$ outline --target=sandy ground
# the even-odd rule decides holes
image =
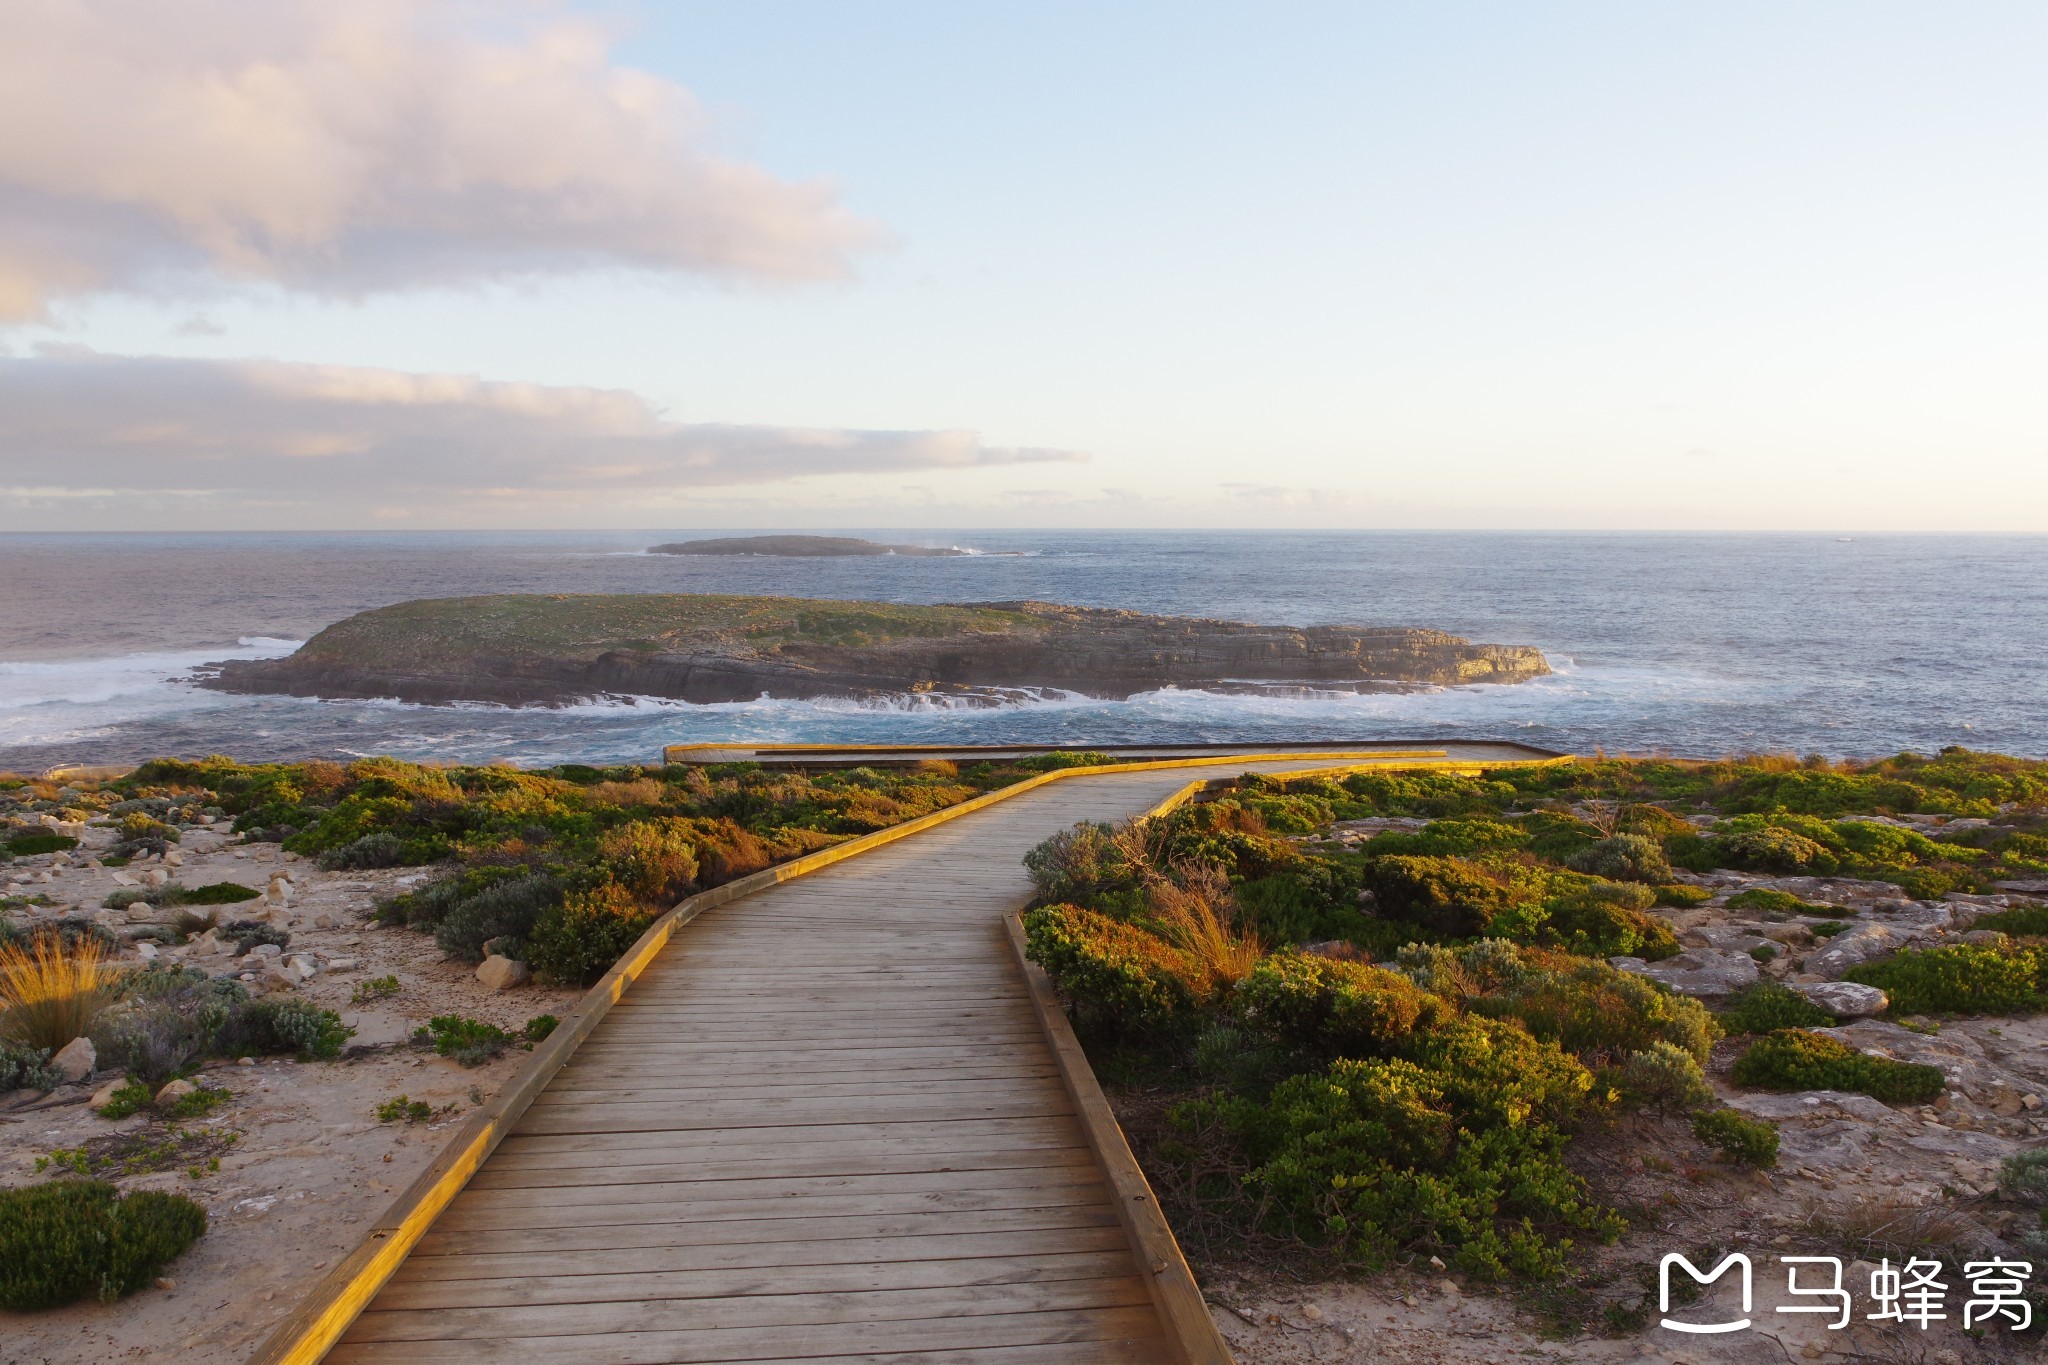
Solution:
[[[352,1249],[361,1231],[428,1162],[469,1110],[503,1084],[527,1054],[515,1049],[474,1070],[408,1045],[410,1034],[434,1014],[457,1013],[516,1029],[533,1015],[567,1015],[581,993],[526,986],[499,994],[477,982],[470,968],[442,960],[430,937],[403,929],[380,928],[366,918],[375,900],[420,870],[326,874],[272,846],[230,847],[225,835],[188,835],[175,879],[191,886],[228,879],[263,890],[280,871],[293,879],[287,905],[271,908],[271,921],[292,933],[288,951],[355,965],[321,971],[296,992],[339,1013],[358,1030],[343,1060],[302,1064],[285,1059],[209,1064],[199,1078],[234,1095],[207,1117],[177,1125],[186,1133],[173,1169],[118,1178],[124,1189],[173,1189],[200,1201],[209,1215],[210,1231],[164,1272],[170,1283],[113,1304],[87,1302],[35,1314],[0,1314],[0,1363],[140,1361],[241,1362],[322,1271]],[[92,1113],[89,1096],[114,1076],[103,1071],[82,1084],[0,1098],[0,1184],[34,1183],[36,1158],[122,1133],[167,1138],[162,1121],[140,1115],[112,1122]],[[5,873],[32,879],[14,890],[92,909],[118,885],[110,869],[68,865],[60,855],[11,864]],[[400,1093],[440,1111],[430,1123],[379,1123],[375,1108]],[[357,984],[389,975],[401,983],[397,994],[363,1006],[350,1003]],[[224,972],[230,959],[187,950],[192,964]],[[223,920],[246,915],[250,905],[224,907]],[[136,877],[154,862],[121,869]]]

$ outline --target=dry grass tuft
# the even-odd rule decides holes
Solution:
[[[1200,994],[1211,995],[1242,980],[1265,955],[1267,946],[1241,921],[1239,908],[1221,871],[1210,864],[1195,864],[1179,869],[1179,880],[1161,877],[1147,885],[1149,906],[1166,939],[1182,952],[1196,978],[1187,983]]]
[[[586,790],[592,803],[625,807],[658,806],[667,798],[668,790],[665,784],[656,779],[644,777],[628,781],[608,781],[597,784]]]
[[[68,949],[57,934],[37,934],[27,947],[14,944],[0,946],[0,1035],[32,1047],[56,1050],[87,1033],[94,1020],[115,998],[126,970],[107,961],[102,943],[84,938]]]

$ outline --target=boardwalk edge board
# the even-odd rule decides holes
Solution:
[[[1077,1117],[1114,1196],[1118,1216],[1150,1292],[1176,1365],[1235,1365],[1235,1358],[1216,1326],[1203,1295],[1108,1102],[1045,972],[1026,957],[1026,940],[1019,913],[1011,912],[1003,918],[1014,961],[1029,985],[1033,1009],[1055,1057]],[[1164,810],[1182,804],[1177,798],[1166,803]]]
[[[1273,762],[1323,762],[1356,757],[1356,769],[1416,767],[1462,771],[1557,762],[1566,757],[1451,761],[1444,749],[1391,749],[1362,747],[1325,751],[1253,752],[1055,769],[913,820],[757,872],[685,899],[656,921],[582,999],[575,1012],[544,1040],[501,1090],[471,1115],[418,1177],[393,1202],[349,1255],[322,1277],[249,1359],[251,1365],[313,1365],[325,1356],[581,1044],[680,929],[703,912],[971,814],[1055,782],[1100,775]],[[1149,813],[1157,815],[1229,782],[1228,777],[1193,780]],[[1166,1239],[1190,1291],[1194,1283],[1168,1230]],[[1062,1053],[1061,1069],[1071,1091],[1075,1082]],[[1084,1056],[1078,1068],[1095,1087]],[[1130,1157],[1111,1118],[1117,1146]]]

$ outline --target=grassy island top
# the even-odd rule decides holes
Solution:
[[[411,601],[362,613],[322,630],[300,652],[300,658],[375,659],[388,664],[515,656],[592,656],[615,650],[661,653],[717,648],[767,652],[795,642],[855,648],[970,635],[1042,632],[1048,622],[1024,612],[994,607],[917,605],[722,594],[504,595]]]

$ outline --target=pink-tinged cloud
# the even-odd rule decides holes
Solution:
[[[62,297],[97,291],[175,289],[227,277],[335,296],[597,267],[625,267],[768,280],[835,278],[875,232],[839,207],[831,185],[790,182],[709,149],[698,104],[676,84],[611,63],[605,30],[544,0],[492,6],[436,0],[8,0],[0,9],[0,320],[35,319]]]
[[[641,395],[619,390],[485,381],[474,377],[275,362],[116,356],[65,351],[0,359],[0,488],[17,498],[95,497],[204,494],[226,503],[312,500],[337,509],[412,507],[428,518],[444,517],[465,499],[552,505],[607,503],[695,488],[773,483],[807,476],[958,469],[1086,458],[1069,451],[986,447],[973,431],[855,430],[672,422]]]

